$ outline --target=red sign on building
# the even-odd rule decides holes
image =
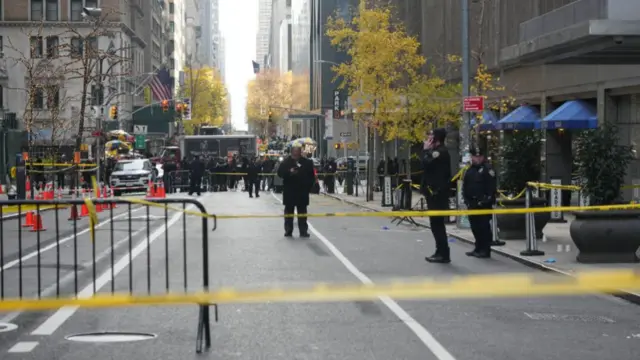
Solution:
[[[484,109],[484,98],[481,96],[471,96],[469,97],[465,97],[463,101],[463,111],[468,112],[482,112]]]

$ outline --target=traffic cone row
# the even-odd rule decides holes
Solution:
[[[163,182],[154,183],[150,181],[149,181],[148,185],[147,198],[166,198],[166,191]]]

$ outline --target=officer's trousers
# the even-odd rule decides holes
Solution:
[[[435,255],[439,255],[447,259],[450,257],[450,250],[449,248],[444,216],[430,216],[429,218],[431,230],[436,244],[436,251]],[[426,196],[428,210],[449,210],[449,200],[447,192],[434,195],[430,195]]]
[[[307,214],[307,206],[285,205],[284,210],[284,214],[289,216],[285,217],[284,224],[285,232],[289,234],[293,232],[293,226],[294,220],[292,215],[294,214],[294,210],[297,210],[297,214],[300,215]],[[307,217],[297,217],[298,225],[299,230],[300,234],[305,234],[308,232],[308,228]]]
[[[201,194],[201,187],[202,177],[200,176],[194,176],[192,175],[191,177],[189,191],[189,195],[191,195],[195,192],[199,197]]]
[[[492,233],[491,225],[490,223],[491,219],[491,215],[470,215],[469,218],[470,227],[475,239],[475,247],[474,251],[478,253],[487,254],[491,253]]]

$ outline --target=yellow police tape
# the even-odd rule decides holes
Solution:
[[[222,288],[216,291],[179,294],[141,295],[118,294],[108,295],[97,295],[91,298],[26,299],[6,299],[0,302],[0,311],[50,310],[66,306],[74,306],[92,308],[119,307],[149,305],[212,304],[283,302],[329,302],[373,300],[383,297],[407,300],[484,298],[506,297],[515,298],[538,296],[570,296],[601,293],[621,293],[625,291],[640,289],[640,276],[632,269],[584,272],[571,277],[564,277],[526,274],[520,273],[499,275],[501,274],[475,275],[445,279],[404,279],[378,284],[336,284],[320,283],[305,287],[249,289]]]

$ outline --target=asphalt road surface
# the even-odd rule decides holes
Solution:
[[[640,353],[640,307],[605,295],[558,298],[422,301],[396,301],[385,299],[379,301],[305,304],[224,305],[220,307],[220,321],[212,326],[213,346],[210,352],[195,354],[197,306],[138,307],[99,310],[66,308],[51,312],[1,314],[0,321],[12,324],[0,332],[0,355],[2,359],[56,359],[75,360],[98,359],[168,359],[191,358],[224,359],[413,359],[427,360],[596,359],[637,360]],[[311,218],[311,239],[284,238],[282,219],[254,219],[220,220],[215,232],[207,222],[210,287],[278,284],[307,284],[315,282],[375,282],[390,278],[424,276],[447,277],[459,275],[535,271],[504,258],[478,259],[465,257],[468,246],[451,241],[453,263],[448,265],[428,264],[423,258],[433,252],[433,240],[428,230],[392,226],[387,218]],[[126,215],[113,221],[103,225],[104,229],[114,228],[115,254],[111,256],[111,230],[99,230],[95,241],[96,271],[93,277],[93,246],[87,233],[78,236],[79,296],[89,296],[94,292],[120,291],[138,293],[200,290],[203,284],[203,219],[159,209],[134,211],[131,233]],[[245,192],[208,193],[199,198],[209,212],[220,214],[271,214],[283,211],[278,196],[266,193],[251,200]],[[56,268],[63,268],[62,277],[73,273],[73,251],[69,252],[72,240],[41,253],[41,264],[58,264],[56,249],[60,248],[60,266],[51,267],[41,282],[42,289],[57,282]],[[103,341],[81,342],[69,340],[68,336],[96,332],[148,333],[156,337],[147,340],[107,343]],[[313,197],[312,212],[337,212],[361,210],[324,197]],[[31,295],[37,287],[37,273],[22,270]],[[62,293],[74,293],[74,274],[64,282]],[[15,294],[16,280],[4,286]],[[7,252],[5,263],[15,258],[14,251]],[[15,270],[7,269],[5,274],[15,276]],[[25,262],[34,267],[33,257]],[[44,296],[56,296],[50,290]]]

